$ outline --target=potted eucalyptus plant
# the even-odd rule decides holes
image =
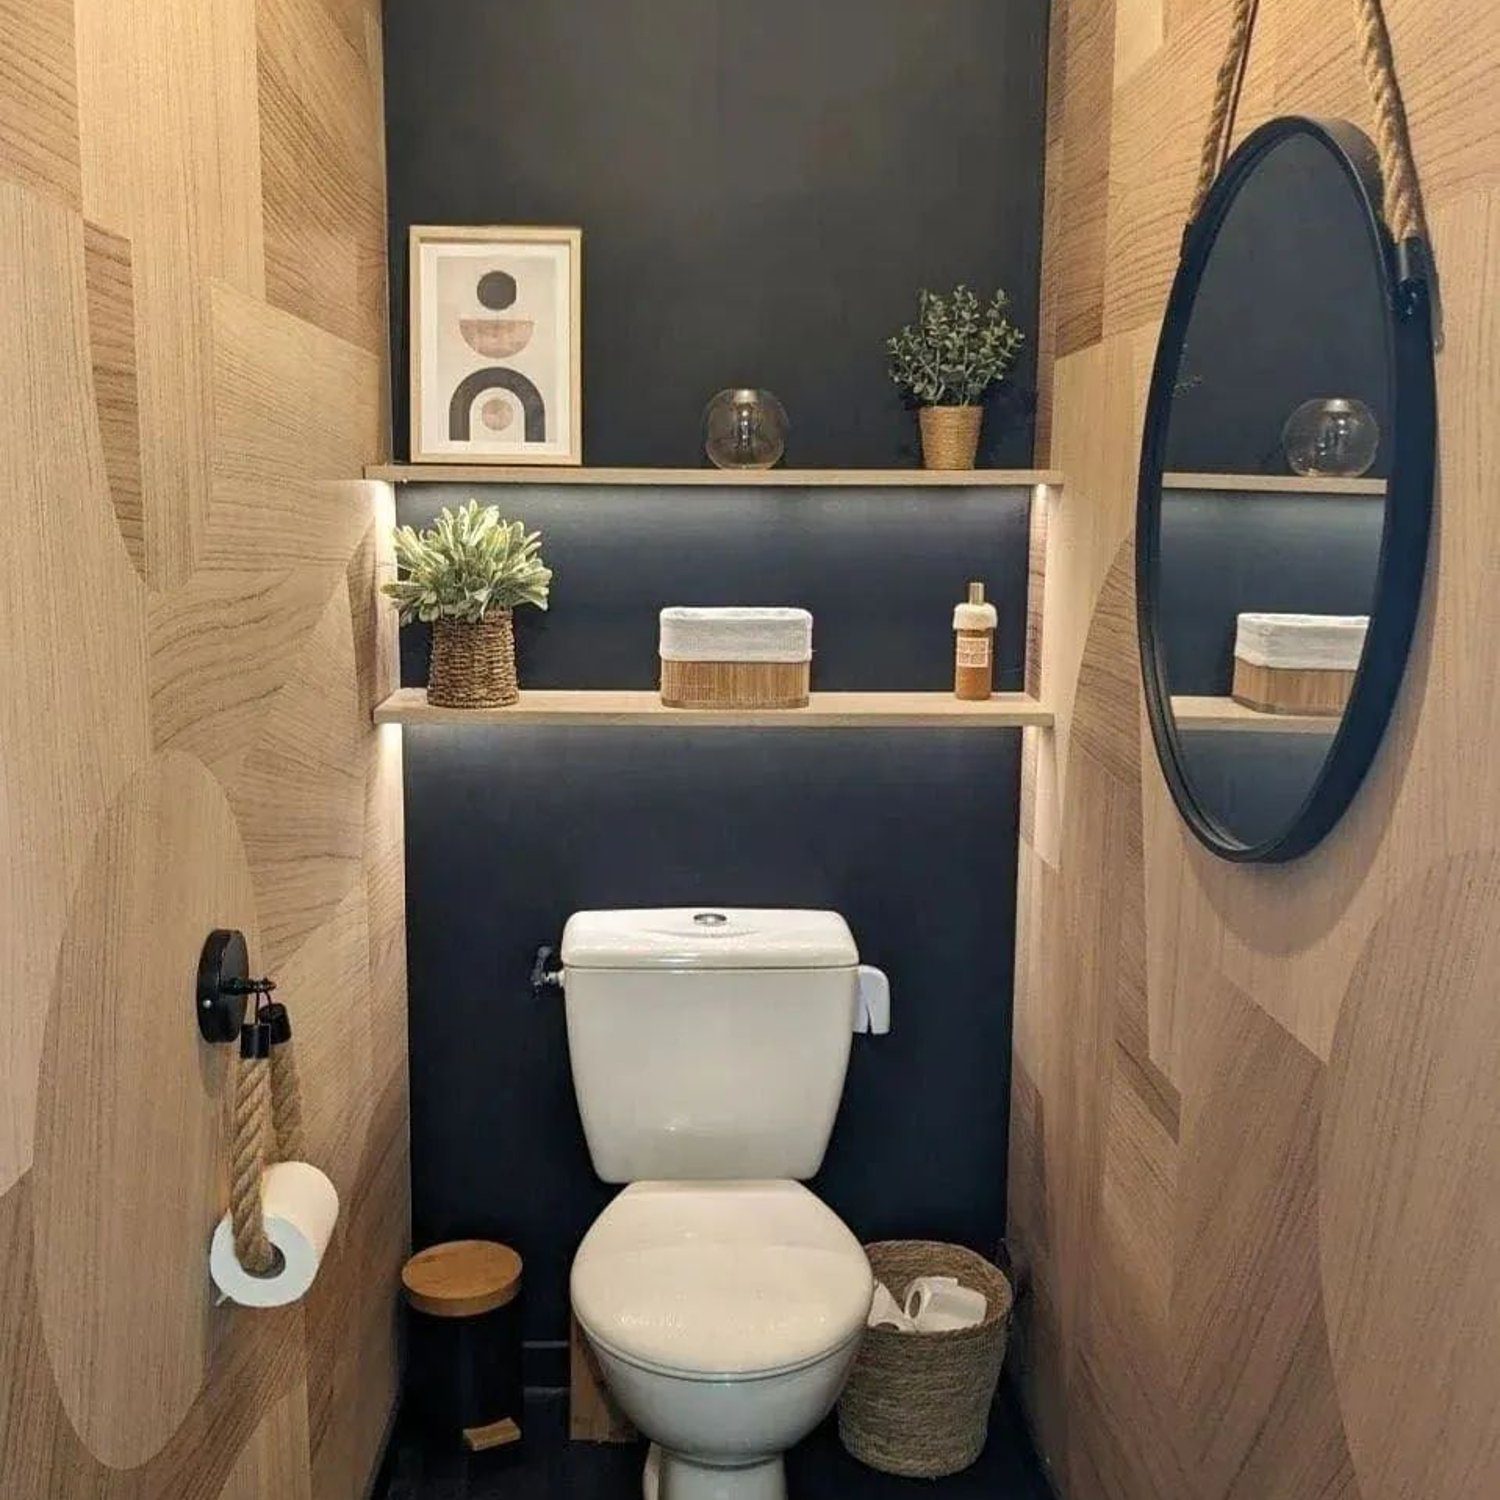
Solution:
[[[446,507],[431,527],[419,533],[410,526],[398,527],[393,535],[399,578],[384,585],[384,592],[394,600],[402,623],[425,621],[433,626],[428,702],[445,707],[499,707],[519,700],[512,610],[525,603],[546,610],[552,571],[541,561],[539,533],[527,532],[522,522],[502,520],[496,506],[481,507],[472,498],[456,512]]]
[[[910,403],[918,406],[924,466],[930,469],[972,469],[975,465],[985,395],[1010,371],[1024,336],[1008,318],[1009,296],[999,289],[987,305],[962,283],[948,296],[921,290],[917,322],[904,327],[887,341],[891,377]]]

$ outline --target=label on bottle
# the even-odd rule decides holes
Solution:
[[[991,635],[987,632],[983,633],[959,633],[956,640],[956,664],[960,667],[972,667],[983,668],[991,665]]]

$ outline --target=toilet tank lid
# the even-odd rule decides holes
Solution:
[[[565,969],[797,969],[855,967],[859,955],[844,917],[829,911],[704,906],[576,912],[567,920],[560,955]]]

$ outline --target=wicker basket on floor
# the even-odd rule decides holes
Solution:
[[[857,1459],[875,1469],[902,1476],[931,1478],[955,1473],[971,1465],[984,1449],[992,1403],[1004,1357],[1013,1293],[1004,1275],[984,1258],[963,1247],[928,1241],[887,1241],[865,1246],[874,1274],[903,1305],[909,1284],[919,1276],[946,1275],[985,1295],[988,1305],[985,1320],[974,1328],[932,1333],[905,1333],[883,1328],[867,1328],[838,1408],[839,1433],[845,1448]]]

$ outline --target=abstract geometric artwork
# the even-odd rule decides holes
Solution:
[[[581,462],[580,293],[581,232],[577,229],[413,226],[410,232],[411,300],[411,460],[507,464],[577,464]]]

